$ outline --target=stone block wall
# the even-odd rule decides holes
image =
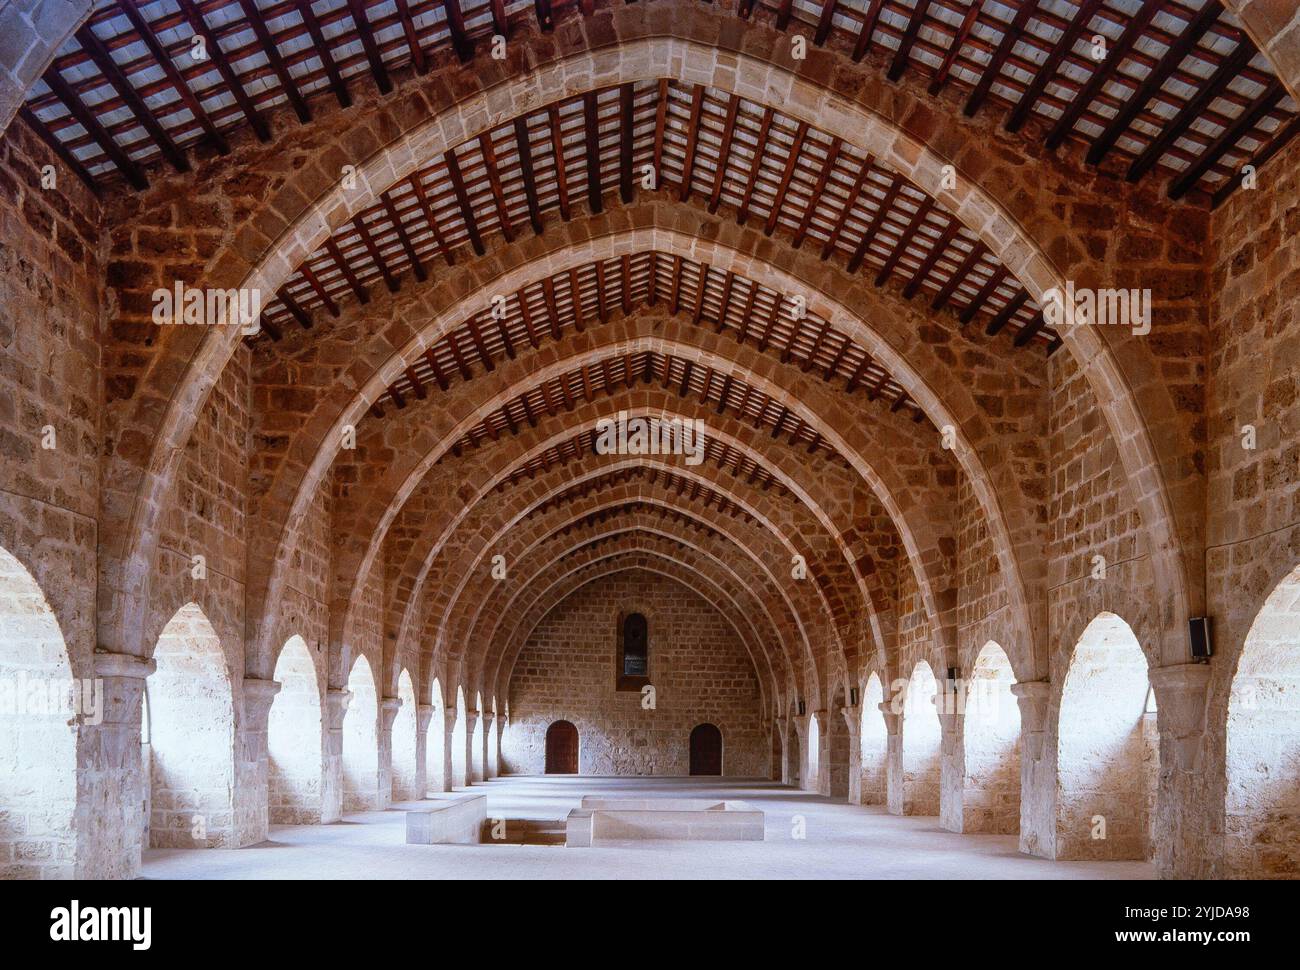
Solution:
[[[545,734],[551,721],[567,718],[579,729],[579,774],[606,775],[686,775],[689,770],[689,734],[698,723],[712,722],[723,732],[723,775],[735,777],[766,777],[771,747],[753,665],[736,633],[705,600],[671,579],[637,569],[599,580],[576,591],[554,609],[533,632],[519,656],[510,685],[510,723],[502,742],[503,770],[509,774],[543,773],[545,766]],[[656,709],[644,711],[640,691],[615,691],[616,629],[620,612],[641,611],[649,622],[650,680],[656,691]]]

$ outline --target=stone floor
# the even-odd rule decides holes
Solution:
[[[329,826],[273,826],[269,842],[239,850],[147,850],[144,855],[145,878],[271,879],[428,878],[481,879],[720,878],[1043,879],[1154,878],[1153,867],[1145,863],[1054,863],[1018,854],[1015,837],[958,835],[941,830],[933,817],[896,818],[878,807],[858,807],[763,781],[673,778],[613,778],[547,776],[499,778],[471,789],[487,793],[489,818],[562,819],[583,795],[628,796],[721,797],[744,800],[766,812],[766,842],[739,843],[662,842],[584,849],[539,845],[420,846],[404,844],[404,814],[394,811],[357,814]],[[794,816],[806,819],[806,839],[792,838]]]

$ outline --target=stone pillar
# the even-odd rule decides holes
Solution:
[[[1056,755],[1055,732],[1049,722],[1049,710],[1052,685],[1046,681],[1014,683],[1010,688],[1018,703],[1021,722],[1021,779],[1019,848],[1021,852],[1045,858],[1054,858],[1056,851]]]
[[[474,734],[475,728],[481,715],[479,711],[474,709],[470,709],[466,711],[465,724],[465,751],[464,772],[465,776],[464,787],[470,787],[476,779],[476,767],[477,767],[477,780],[481,782],[481,766],[476,766],[474,757],[475,748],[474,741]]]
[[[888,811],[892,814],[901,815],[905,813],[906,799],[901,732],[902,724],[902,715],[894,710],[893,703],[885,701],[877,705],[885,720],[887,735],[886,785],[887,792],[886,801]]]
[[[488,712],[484,713],[483,750],[483,777],[485,781],[490,779],[496,775],[495,757],[493,753],[493,743],[495,739],[496,729],[495,725],[497,718],[496,712]]]
[[[78,746],[75,874],[78,879],[138,879],[147,816],[145,793],[149,785],[149,767],[142,756],[141,737],[145,680],[157,667],[153,660],[124,654],[94,653],[95,692],[102,694],[97,711],[84,713],[78,732]]]
[[[494,720],[494,727],[497,737],[496,752],[494,762],[494,776],[500,776],[503,771],[503,761],[502,748],[506,729],[508,725],[508,718],[503,714],[498,714]]]
[[[774,729],[780,741],[780,761],[778,778],[774,779],[785,785],[792,784],[789,775],[789,748],[788,731],[785,719],[774,719]]]
[[[321,813],[321,823],[335,822],[341,818],[343,803],[343,723],[352,695],[349,690],[331,688],[326,691],[325,714],[326,718],[325,749],[322,774]]]
[[[937,681],[937,690],[933,700],[941,727],[939,809],[940,827],[950,831],[962,833],[964,824],[964,791],[965,769],[964,744],[964,711],[960,709],[956,683],[945,678]]]
[[[416,798],[425,798],[430,786],[427,768],[427,760],[429,755],[427,733],[433,717],[437,709],[433,705],[425,704],[418,704],[416,710],[416,734],[415,745],[416,761],[415,776],[417,792]]]
[[[1211,669],[1209,664],[1187,663],[1151,669],[1148,675],[1156,696],[1159,737],[1159,779],[1152,831],[1158,874],[1165,878],[1205,878],[1200,867],[1208,853],[1206,848],[1210,834],[1203,820],[1210,816],[1204,793],[1202,758],[1207,700]]]
[[[862,805],[862,757],[860,731],[861,727],[858,707],[844,707],[840,711],[846,726],[848,745],[848,772],[847,799],[850,804]]]
[[[380,730],[378,740],[378,784],[377,803],[374,807],[380,810],[387,808],[393,802],[393,763],[392,730],[398,712],[403,703],[398,697],[384,697],[380,704]]]
[[[453,745],[455,724],[457,719],[455,708],[446,708],[443,713],[445,728],[444,728],[442,757],[443,761],[443,791],[451,791],[456,787],[457,781],[454,772]]]
[[[808,777],[808,759],[805,754],[807,747],[808,719],[806,715],[792,717],[790,723],[794,730],[792,740],[794,746],[793,753],[793,763],[798,765],[799,771],[798,787],[803,790],[816,790],[815,780],[810,789]]]
[[[239,722],[237,728],[234,803],[234,824],[235,843],[238,848],[267,840],[269,824],[268,718],[272,704],[281,687],[280,683],[245,676],[242,686]]]

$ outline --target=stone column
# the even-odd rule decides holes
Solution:
[[[251,845],[267,840],[269,824],[268,718],[272,704],[281,687],[280,683],[245,676],[242,686],[239,723],[237,729],[234,800],[234,831],[236,847]]]
[[[906,798],[903,764],[902,739],[902,715],[894,710],[893,702],[883,701],[877,705],[885,720],[887,736],[886,775],[886,801],[888,810],[891,814],[900,815],[905,814]]]
[[[502,773],[503,765],[502,747],[506,729],[508,725],[508,718],[503,714],[498,714],[494,720],[494,726],[497,736],[496,753],[494,767],[494,775],[499,777]]]
[[[843,707],[841,712],[846,728],[849,747],[848,752],[848,782],[847,797],[849,804],[862,805],[862,758],[860,733],[861,725],[858,707]]]
[[[806,750],[807,730],[808,719],[806,715],[791,717],[790,723],[794,730],[792,739],[794,746],[794,762],[799,768],[799,788],[803,790],[816,790],[815,781],[810,789],[808,778],[808,759],[805,754]]]
[[[1019,850],[1023,852],[1045,858],[1054,858],[1056,850],[1056,755],[1055,734],[1049,722],[1049,711],[1052,686],[1048,681],[1033,681],[1012,684],[1011,690],[1018,702],[1021,724],[1021,782]]]
[[[496,759],[493,753],[493,742],[495,741],[497,713],[490,711],[484,714],[485,719],[483,735],[483,776],[485,781],[489,780],[497,774],[495,763]]]
[[[442,757],[443,761],[443,791],[451,792],[456,786],[457,780],[454,774],[453,746],[455,725],[457,718],[456,711],[448,706],[443,712],[445,728],[444,728]]]
[[[428,748],[428,742],[427,733],[436,709],[433,705],[425,704],[417,704],[416,713],[416,737],[415,741],[416,763],[415,776],[417,792],[416,797],[421,799],[427,796],[429,789],[429,780],[427,768]]]
[[[149,766],[142,755],[141,736],[145,680],[157,667],[153,660],[125,654],[97,653],[93,655],[95,682],[93,691],[101,695],[94,712],[83,712],[78,734],[77,802],[76,819],[77,845],[75,871],[78,879],[134,879],[140,875],[141,852],[147,819],[145,793],[150,783]]]
[[[1210,813],[1205,803],[1202,762],[1206,710],[1211,668],[1209,664],[1187,663],[1151,669],[1148,675],[1156,696],[1159,737],[1159,779],[1154,823],[1151,828],[1156,850],[1156,863],[1159,875],[1166,878],[1205,877],[1199,866],[1207,854],[1208,826],[1199,829],[1194,820],[1208,818]]]
[[[326,719],[325,750],[322,775],[321,812],[321,823],[335,822],[341,818],[343,805],[343,723],[352,695],[349,690],[331,688],[326,691],[325,715]]]
[[[964,744],[964,712],[960,708],[957,684],[947,678],[937,681],[938,690],[933,698],[941,728],[939,810],[940,827],[950,831],[962,833],[964,824],[964,793],[965,771]]]
[[[465,724],[465,779],[464,783],[465,787],[471,786],[475,780],[481,781],[481,767],[475,765],[474,752],[474,731],[481,714],[480,710],[470,709],[466,711]]]
[[[380,704],[380,731],[378,739],[378,784],[377,801],[374,807],[381,810],[386,808],[393,802],[393,763],[392,730],[398,712],[403,703],[398,697],[384,697]]]

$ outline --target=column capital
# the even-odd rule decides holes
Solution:
[[[140,657],[135,655],[96,651],[93,655],[94,672],[96,677],[147,678],[156,670],[156,661],[151,658]]]
[[[328,725],[331,730],[341,730],[343,720],[353,695],[349,690],[344,689],[330,688],[326,693],[326,702],[328,721]]]
[[[893,702],[885,701],[881,701],[877,706],[885,721],[888,734],[892,736],[898,735],[901,724],[901,716],[899,712],[895,710]]]
[[[386,732],[391,730],[397,714],[402,705],[401,699],[396,697],[383,697],[380,703],[380,709],[382,729]]]
[[[1014,682],[1009,688],[1017,701],[1021,717],[1023,751],[1030,761],[1040,761],[1043,755],[1045,735],[1048,719],[1048,711],[1052,686],[1050,681],[1043,681]]]
[[[1211,670],[1209,664],[1185,663],[1149,669],[1149,680],[1155,692],[1157,705],[1157,722],[1163,743],[1168,742],[1174,756],[1174,764],[1179,770],[1189,771],[1194,770],[1203,733],[1207,691]]]
[[[435,706],[428,704],[417,704],[416,708],[417,726],[417,730],[421,733],[426,732],[436,710]]]
[[[245,676],[241,686],[242,713],[246,721],[265,725],[272,702],[281,689],[281,684],[274,680],[265,680]]]

